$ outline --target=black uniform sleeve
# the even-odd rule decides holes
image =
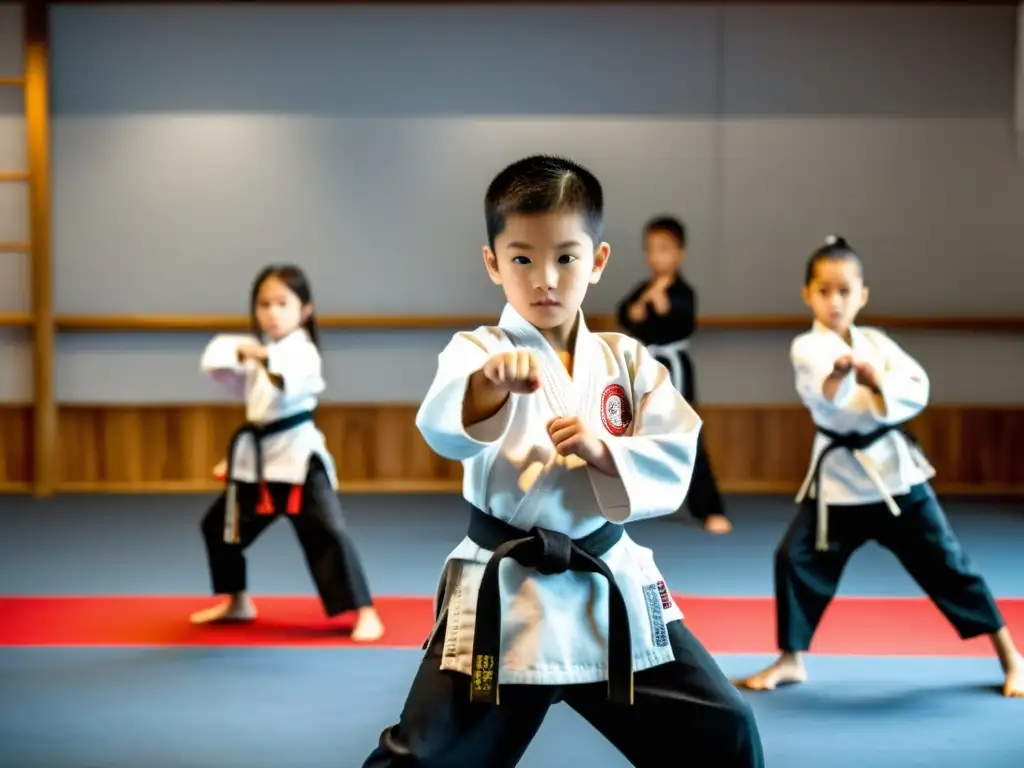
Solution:
[[[629,317],[629,309],[633,304],[646,289],[649,284],[646,282],[642,282],[635,287],[628,296],[619,303],[617,310],[618,321],[621,327],[629,334],[638,340],[642,340],[640,336],[644,323],[635,323]]]

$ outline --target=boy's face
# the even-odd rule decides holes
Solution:
[[[610,250],[607,243],[595,244],[587,233],[580,215],[566,213],[527,214],[508,217],[504,231],[496,238],[494,250],[484,247],[483,256],[491,280],[504,289],[507,300],[520,315],[538,329],[551,330],[573,323],[584,299],[589,284],[598,282],[609,257]]]
[[[815,265],[814,280],[802,290],[804,301],[812,311],[816,320],[837,333],[844,334],[853,323],[857,315],[868,301],[868,289],[863,283],[860,265],[852,259],[822,259]]]
[[[652,230],[645,235],[644,242],[645,257],[649,267],[655,276],[664,276],[676,273],[685,258],[685,250],[671,233],[660,230]]]

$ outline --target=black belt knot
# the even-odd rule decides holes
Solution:
[[[534,528],[529,533],[529,539],[516,553],[518,562],[525,567],[534,568],[540,573],[546,575],[560,574],[569,570],[571,566],[573,541],[568,535],[542,528]]]
[[[472,701],[497,705],[499,701],[499,662],[502,633],[501,600],[499,575],[501,562],[509,558],[544,575],[560,574],[569,571],[599,574],[608,581],[608,674],[609,698],[614,704],[633,704],[632,642],[627,605],[611,571],[601,558],[620,540],[624,532],[622,525],[606,523],[587,536],[574,540],[565,534],[538,527],[525,531],[473,507],[467,537],[481,548],[493,553],[484,570],[479,587],[475,618],[470,693]]]
[[[243,437],[251,436],[254,442],[255,464],[254,468],[258,482],[262,482],[264,465],[263,459],[262,440],[290,430],[309,422],[314,421],[315,412],[311,410],[299,412],[270,422],[259,424],[247,422],[238,427],[232,435],[229,442],[227,457],[227,480],[230,484],[234,465],[234,456],[236,447]]]

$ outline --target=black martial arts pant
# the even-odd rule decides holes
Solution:
[[[726,516],[725,507],[706,449],[702,431],[698,438],[695,460],[691,481],[685,503],[690,516],[702,522],[712,515]],[[690,356],[685,352],[678,352],[678,362],[683,372],[683,384],[681,393],[691,406],[696,407],[695,370]],[[670,362],[662,358],[657,358],[671,371]]]
[[[321,460],[314,455],[302,491],[302,505],[298,515],[285,514],[293,526],[327,615],[332,616],[373,605],[367,580],[353,541],[345,527],[340,503]],[[275,520],[284,513],[293,485],[270,482],[267,486],[274,505],[275,514],[255,514],[260,489],[257,484],[237,483],[237,502],[239,506],[239,544],[224,542],[226,494],[222,494],[213,504],[203,519],[201,527],[209,562],[213,593],[218,594],[234,594],[245,590],[247,583],[245,550]]]
[[[610,741],[635,767],[652,768],[678,764],[691,768],[763,768],[764,760],[759,732],[751,708],[718,667],[714,659],[679,620],[666,625],[676,661],[635,673],[634,705],[628,706],[609,703],[607,683],[555,686],[533,685],[501,685],[499,706],[470,702],[470,677],[440,669],[446,627],[442,622],[421,663],[398,722],[381,733],[378,746],[363,764],[363,768],[510,768],[517,766],[553,704],[564,701]]]
[[[982,578],[974,572],[930,485],[920,484],[895,500],[902,513],[895,517],[884,503],[861,505],[830,505],[829,510],[829,549],[823,552],[815,549],[817,510],[815,500],[805,500],[776,552],[774,570],[779,650],[793,652],[806,651],[826,608],[836,593],[841,573],[852,554],[870,539],[891,551],[964,639],[998,632],[1005,624],[992,595]]]

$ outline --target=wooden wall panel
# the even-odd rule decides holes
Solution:
[[[17,406],[0,403],[0,493],[22,493],[31,491],[31,484],[33,479],[32,462],[34,453],[33,430],[33,409],[29,406]]]
[[[58,421],[57,491],[65,492],[196,492],[216,489],[209,470],[222,458],[229,436],[242,417],[242,409],[228,405],[156,405],[61,405]],[[461,467],[436,457],[423,442],[413,424],[415,404],[346,404],[323,405],[317,418],[337,462],[343,490],[353,492],[447,492],[459,489]],[[938,472],[935,487],[945,493],[1024,495],[1024,407],[934,406],[912,425]],[[813,430],[802,407],[789,405],[711,405],[702,407],[708,450],[724,491],[735,493],[793,493],[806,468]],[[0,491],[24,492],[31,481],[31,406],[0,405],[0,428],[4,437],[0,454]]]

